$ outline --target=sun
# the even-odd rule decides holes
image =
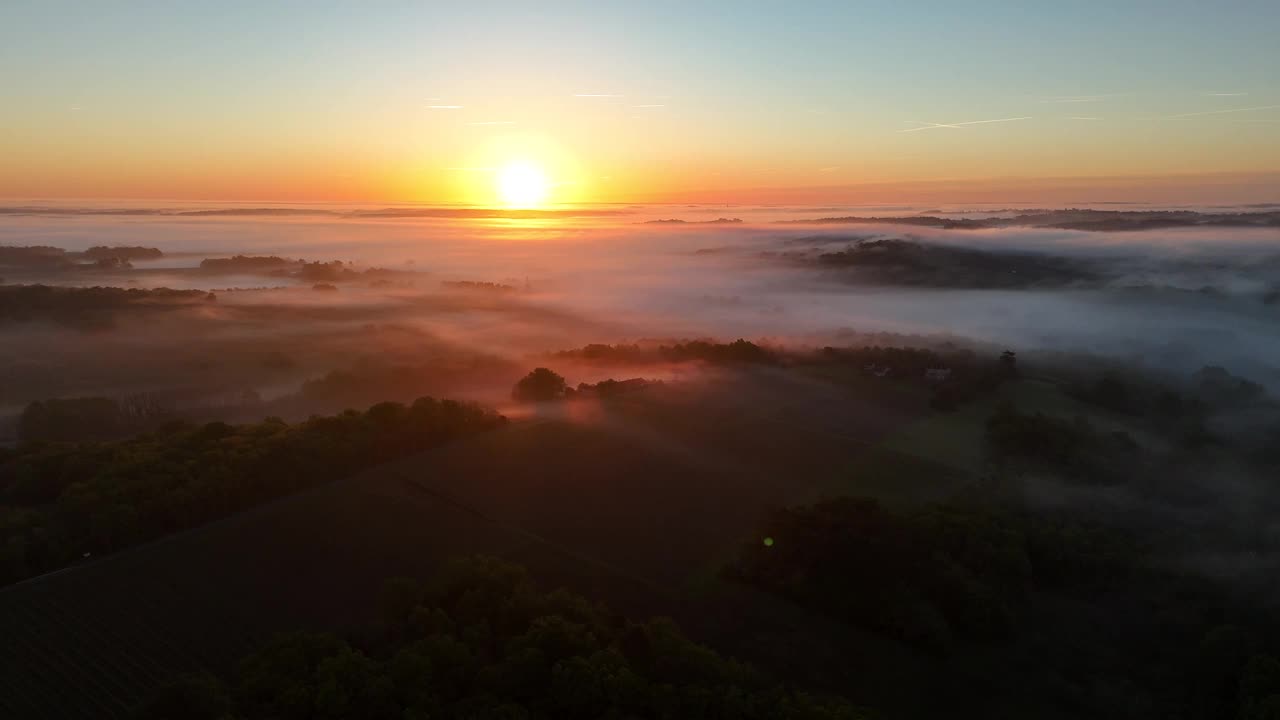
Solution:
[[[497,175],[496,184],[499,197],[506,206],[514,208],[536,208],[545,201],[549,193],[550,185],[544,173],[536,166],[526,163],[512,163],[502,168]]]

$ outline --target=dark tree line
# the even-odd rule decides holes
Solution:
[[[518,402],[545,402],[564,399],[591,397],[612,397],[663,385],[661,381],[636,378],[617,380],[611,378],[592,384],[583,382],[574,387],[570,386],[563,376],[547,368],[536,368],[518,381],[513,387],[512,398]]]
[[[110,327],[117,312],[155,312],[178,309],[216,300],[213,294],[198,290],[151,289],[103,287],[59,287],[35,284],[37,285],[0,285],[0,323],[48,321],[83,329],[94,329]]]
[[[202,271],[213,273],[267,273],[296,265],[297,261],[290,260],[279,256],[256,256],[237,255],[227,258],[206,258],[201,261],[199,267]]]
[[[751,365],[798,366],[811,365],[845,365],[857,368],[861,374],[889,380],[926,383],[932,388],[931,406],[942,411],[954,410],[962,404],[996,389],[1003,381],[1018,377],[1015,352],[1006,351],[994,361],[969,350],[870,345],[845,347],[825,347],[818,351],[788,350],[763,346],[741,339],[729,343],[700,341],[655,345],[623,344],[589,344],[580,348],[558,352],[554,358],[605,365],[627,365],[670,362],[701,362],[722,366]],[[931,377],[930,371],[940,371],[939,375]]]
[[[1036,253],[990,251],[897,239],[864,239],[852,243],[843,250],[825,253],[804,261],[820,267],[854,273],[858,280],[895,285],[934,287],[1056,287],[1097,281],[1097,273],[1085,262],[1063,257]]]
[[[517,288],[511,285],[507,284],[483,281],[458,280],[454,281],[444,281],[441,283],[442,287],[453,290],[473,291],[502,294],[516,292]]]
[[[581,348],[557,352],[554,357],[606,364],[616,364],[701,361],[713,364],[772,364],[782,361],[783,355],[779,352],[742,339],[727,343],[720,343],[698,340],[684,342],[668,345],[644,346],[636,344],[590,344]]]
[[[574,388],[566,389],[566,397],[597,397],[601,398],[614,397],[645,390],[650,388],[662,386],[663,382],[659,380],[651,380],[643,378],[632,378],[620,380],[610,378],[596,383],[580,383]]]
[[[83,252],[74,252],[51,246],[0,246],[0,269],[5,267],[28,270],[56,271],[98,267],[127,266],[130,260],[152,260],[162,258],[163,254],[159,249],[140,246],[94,246]]]
[[[176,422],[152,433],[126,440],[78,444],[38,442],[0,451],[0,583],[8,583],[64,566],[88,553],[109,552],[207,522],[292,492],[345,477],[359,470],[503,424],[506,418],[476,406],[422,397],[410,405],[383,402],[363,412],[351,411],[290,424],[277,419],[237,426],[216,422],[196,427]]]

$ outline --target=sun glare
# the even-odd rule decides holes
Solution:
[[[550,185],[544,173],[537,167],[523,163],[513,163],[503,168],[497,175],[497,191],[503,203],[511,208],[534,208],[544,203],[549,193]]]

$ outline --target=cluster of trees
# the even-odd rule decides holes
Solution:
[[[349,369],[338,369],[304,381],[297,392],[272,401],[269,409],[273,412],[288,414],[315,411],[311,408],[328,408],[365,406],[385,398],[408,398],[439,393],[464,381],[474,373],[489,371],[497,367],[505,371],[507,367],[490,358],[476,357],[463,364],[448,365],[440,361],[422,365],[375,364]]]
[[[518,402],[544,402],[577,397],[611,397],[642,390],[658,385],[662,385],[661,381],[634,378],[622,380],[607,379],[593,384],[581,383],[575,388],[570,386],[563,376],[545,367],[539,367],[530,372],[516,383],[512,391],[512,398]]]
[[[865,346],[845,348],[824,347],[818,359],[828,362],[852,365],[859,368],[866,374],[876,374],[883,370],[884,376],[893,379],[920,380],[924,378],[927,371],[933,369],[950,369],[954,375],[980,363],[977,355],[970,351],[948,353],[944,354],[933,349],[910,347]]]
[[[1089,384],[1081,384],[1066,391],[1073,398],[1116,414],[1142,419],[1163,433],[1179,448],[1191,450],[1222,443],[1222,438],[1209,430],[1207,423],[1213,411],[1230,405],[1229,397],[1239,398],[1236,385],[1219,393],[1218,388],[1202,387],[1187,393],[1179,392],[1161,383],[1134,376],[1123,376],[1108,371]],[[1261,386],[1257,386],[1257,396],[1250,395],[1248,402],[1261,395]]]
[[[120,398],[96,397],[63,398],[31,402],[19,417],[17,429],[19,441],[70,441],[111,439],[155,428],[177,418],[173,404],[151,393],[139,393]]]
[[[816,357],[816,362],[830,362],[853,365],[865,375],[896,380],[929,384],[932,389],[930,404],[936,410],[951,411],[979,396],[993,392],[1005,381],[1019,376],[1015,352],[1006,350],[995,361],[982,357],[968,349],[953,349],[946,351],[917,347],[869,346],[841,348],[825,347]],[[929,372],[941,372],[940,377],[931,377]]]
[[[76,444],[36,442],[0,451],[0,584],[59,568],[89,553],[108,552],[206,522],[298,490],[338,479],[383,462],[444,443],[452,438],[499,427],[506,418],[472,405],[421,397],[411,405],[380,403],[363,412],[351,411],[290,424],[277,419],[237,426],[216,422],[197,427],[175,422],[155,432],[121,441]]]
[[[938,711],[964,706],[966,716],[1266,719],[1280,711],[1280,628],[1257,598],[1150,561],[1132,535],[1087,523],[1069,514],[1039,514],[999,505],[949,504],[891,511],[868,499],[843,498],[775,513],[725,573],[735,578],[840,621],[928,653],[944,668],[934,690],[947,689]],[[880,682],[904,682],[889,669]],[[848,652],[864,652],[866,643],[858,642]]]
[[[162,258],[164,253],[156,248],[137,246],[94,246],[83,252],[70,252],[62,248],[50,246],[0,246],[0,266],[25,270],[52,271],[82,269],[126,269],[131,267],[130,260],[152,260]]]
[[[118,259],[127,261],[138,260],[156,260],[164,257],[164,253],[156,248],[140,246],[93,246],[83,253],[84,257],[94,260],[101,260]]]
[[[333,283],[353,281],[364,279],[374,283],[390,282],[391,278],[402,274],[396,271],[379,268],[371,268],[359,271],[353,269],[341,260],[311,262],[299,259],[291,259],[278,256],[256,256],[236,255],[228,258],[206,258],[200,262],[200,271],[212,274],[252,274],[283,278],[292,278],[311,284],[316,289],[329,289]]]
[[[360,274],[346,267],[342,261],[335,260],[328,262],[303,262],[297,271],[296,276],[303,281],[315,283],[329,283],[359,278]]]
[[[792,351],[765,347],[742,339],[729,343],[693,341],[669,345],[593,344],[555,354],[555,358],[599,364],[633,364],[698,361],[719,365],[763,364],[772,365],[840,364],[854,366],[864,374],[889,379],[928,383],[932,389],[931,407],[949,412],[980,395],[992,392],[1004,381],[1018,376],[1016,353],[1006,350],[995,360],[981,357],[971,350],[958,348],[944,350],[919,347],[870,345],[845,347],[825,347],[816,352]],[[942,370],[942,378],[930,378],[929,370]]]
[[[1189,392],[1181,393],[1163,384],[1135,376],[1125,376],[1112,372],[1105,372],[1090,384],[1073,387],[1068,393],[1078,399],[1117,413],[1149,418],[1166,423],[1171,421],[1190,422],[1201,422],[1211,411],[1246,407],[1266,400],[1266,390],[1261,384],[1233,374],[1221,366],[1205,366],[1191,375]]]
[[[564,398],[569,388],[564,377],[545,367],[538,367],[519,380],[512,389],[512,399],[518,402],[541,402],[552,401]]]
[[[110,271],[129,270],[133,269],[132,263],[127,259],[116,257],[103,257],[84,267],[91,268],[95,270]]]
[[[32,269],[58,269],[72,263],[65,249],[49,246],[0,246],[0,267]]]
[[[654,345],[624,344],[589,344],[579,348],[555,353],[556,358],[602,364],[637,364],[641,363],[701,361],[716,364],[768,364],[772,365],[847,364],[866,370],[885,370],[880,376],[896,379],[924,379],[926,370],[949,368],[954,374],[985,375],[995,382],[1017,376],[1016,355],[1008,350],[995,362],[979,356],[971,350],[958,348],[944,350],[909,346],[884,346],[873,344],[844,347],[825,347],[816,353],[798,350],[792,351],[762,346],[742,339],[729,343],[699,341]]]
[[[812,262],[822,267],[854,272],[858,281],[908,286],[994,288],[1003,287],[1062,286],[1096,280],[1096,274],[1082,262],[1061,257],[1033,253],[997,252],[895,239],[863,239],[851,244],[844,250],[819,254]]]
[[[604,364],[619,364],[700,361],[715,364],[772,364],[780,362],[783,358],[781,353],[742,339],[728,343],[719,343],[699,340],[665,345],[642,346],[637,344],[589,344],[581,348],[555,353],[556,358]]]
[[[622,380],[616,380],[611,378],[593,384],[581,383],[575,388],[566,389],[566,397],[612,397],[640,391],[653,387],[663,385],[662,381],[639,378],[633,378]]]
[[[1214,407],[1228,408],[1245,406],[1262,400],[1265,395],[1265,389],[1259,384],[1233,374],[1219,366],[1205,366],[1192,375],[1192,379],[1201,400]]]
[[[730,365],[745,364],[772,364],[779,360],[776,352],[740,338],[730,343],[718,343],[702,341],[692,341],[671,346],[663,346],[658,349],[663,359],[673,362],[702,361],[714,364]]]
[[[1103,584],[1125,573],[1133,553],[1125,538],[1090,527],[957,504],[939,504],[908,511],[887,510],[876,499],[843,497],[774,513],[762,527],[760,539],[742,546],[737,561],[725,569],[729,577],[767,589],[860,627],[883,633],[921,649],[947,653],[957,644],[1007,640],[1015,631],[1017,612],[1030,593],[1067,584]]]
[[[488,557],[453,561],[427,586],[403,579],[389,583],[383,594],[383,617],[379,627],[354,642],[332,635],[300,634],[284,636],[244,660],[235,674],[223,680],[207,676],[186,679],[161,691],[137,710],[138,720],[214,720],[225,717],[252,719],[359,718],[366,720],[436,718],[521,720],[527,718],[709,718],[827,720],[864,717],[845,700],[797,692],[769,681],[751,668],[688,640],[668,619],[633,623],[566,591],[539,592],[523,569]]]
[[[136,311],[169,310],[217,300],[213,294],[198,290],[176,290],[167,288],[63,287],[34,284],[32,285],[0,285],[0,323],[44,320],[79,328],[90,329],[110,327],[115,313],[126,309]]]
[[[463,281],[444,281],[441,283],[443,287],[454,290],[477,291],[496,293],[510,293],[515,292],[517,288],[508,284],[480,281]]]
[[[1012,404],[1002,403],[987,421],[985,432],[986,453],[998,465],[1050,470],[1077,481],[1104,484],[1119,484],[1131,479],[1141,468],[1143,456],[1140,447],[1128,433],[1121,431],[1108,432],[1097,429],[1089,419],[1081,416],[1068,420],[1039,413],[1029,414],[1020,412]]]
[[[1077,399],[1112,412],[1139,417],[1151,417],[1155,419],[1176,419],[1186,417],[1202,417],[1206,410],[1205,404],[1196,397],[1186,397],[1170,388],[1144,382],[1140,379],[1125,377],[1115,373],[1105,372],[1090,383],[1068,388],[1067,393]]]
[[[202,260],[199,267],[202,271],[221,274],[244,273],[270,273],[296,264],[296,262],[279,256],[256,256],[236,255],[229,258],[207,258]]]

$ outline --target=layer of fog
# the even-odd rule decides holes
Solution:
[[[219,289],[217,306],[161,323],[120,318],[114,330],[94,334],[28,325],[2,327],[6,375],[15,379],[0,402],[17,405],[36,393],[106,392],[116,382],[132,387],[162,378],[170,385],[236,386],[227,358],[276,352],[289,355],[293,373],[244,373],[242,385],[269,394],[311,375],[364,362],[414,363],[435,351],[456,358],[487,357],[521,368],[542,353],[594,343],[686,338],[747,339],[811,345],[837,342],[847,331],[946,335],[1014,348],[1019,352],[1058,351],[1097,354],[1183,374],[1214,363],[1276,388],[1280,380],[1273,358],[1280,357],[1280,306],[1262,303],[1262,294],[1280,285],[1275,231],[1241,229],[1092,233],[1055,230],[954,231],[863,225],[851,230],[767,224],[658,226],[637,224],[631,219],[495,220],[166,217],[19,217],[0,222],[0,245],[51,245],[78,251],[93,245],[140,245],[161,248],[168,256],[158,268],[136,262],[138,272],[78,278],[50,277],[48,282]],[[860,286],[813,268],[767,255],[807,247],[840,248],[860,238],[897,238],[1007,252],[1038,252],[1089,260],[1108,270],[1108,281],[1098,288],[997,290]],[[309,285],[255,276],[203,276],[190,271],[201,259],[240,253],[343,262],[406,271],[409,279],[393,288],[345,282],[337,292],[315,293]],[[499,294],[450,290],[441,283],[454,280],[501,283],[512,291]],[[64,377],[66,382],[24,383],[23,372]],[[224,288],[283,285],[287,290],[224,292]],[[169,361],[199,352],[205,360]],[[175,376],[175,366],[203,368]]]

